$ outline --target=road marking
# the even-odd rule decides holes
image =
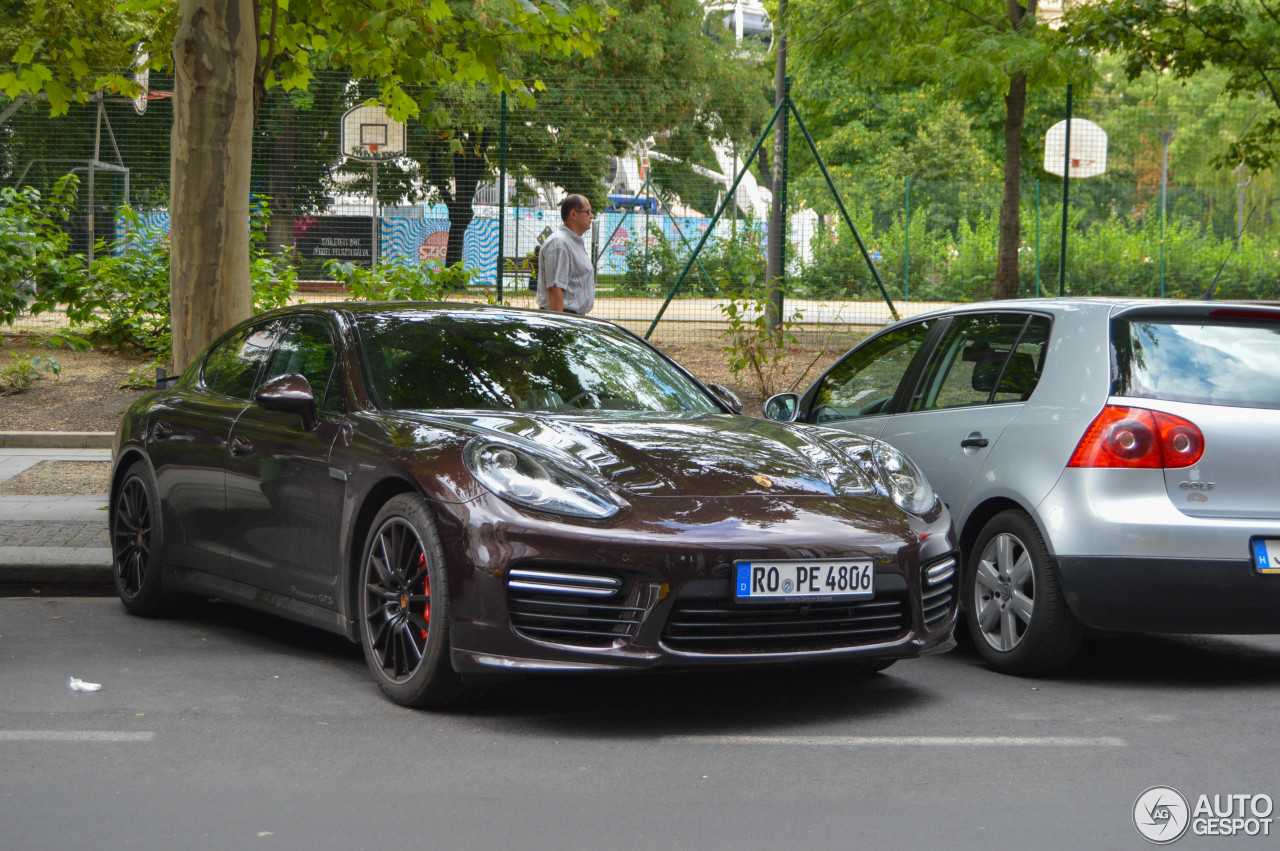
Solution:
[[[37,730],[0,730],[0,742],[22,742],[26,741],[49,742],[150,742],[156,737],[154,732],[77,731]]]
[[[1125,747],[1125,739],[1114,737],[1025,736],[782,736],[714,735],[710,736],[663,736],[660,741],[664,744],[700,744],[849,747],[882,746],[968,747],[1015,746],[1080,747]]]

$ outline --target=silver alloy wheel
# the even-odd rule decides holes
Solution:
[[[1024,543],[1015,535],[1005,532],[997,535],[988,542],[978,562],[973,585],[973,599],[977,620],[982,636],[991,647],[1002,652],[1012,651],[1022,641],[1031,623],[1034,610],[1035,590],[1035,572],[1032,558]]]

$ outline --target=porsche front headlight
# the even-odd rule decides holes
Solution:
[[[923,515],[933,509],[937,501],[934,490],[918,467],[904,454],[890,444],[877,440],[872,443],[871,453],[878,475],[888,494],[899,507],[914,514]]]
[[[603,486],[580,473],[567,469],[548,458],[541,457],[519,446],[488,440],[477,440],[469,446],[464,456],[469,471],[483,486],[502,499],[520,506],[546,512],[588,519],[605,519],[617,513],[620,507]]]

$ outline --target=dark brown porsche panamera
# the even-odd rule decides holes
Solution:
[[[338,632],[361,644],[379,686],[395,702],[423,707],[455,701],[494,675],[848,660],[850,670],[876,670],[896,660],[944,650],[953,646],[955,546],[946,509],[912,463],[889,445],[850,434],[739,416],[728,390],[707,388],[647,343],[607,321],[516,309],[430,304],[341,304],[284,309],[243,322],[212,345],[171,387],[151,391],[128,410],[116,435],[110,505],[115,583],[125,607],[140,615],[164,614],[198,597],[218,597]]]

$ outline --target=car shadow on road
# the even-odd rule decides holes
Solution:
[[[1086,643],[1077,659],[1065,673],[1063,680],[1112,684],[1120,682],[1138,685],[1167,685],[1214,688],[1233,685],[1272,686],[1280,684],[1280,642],[1273,636],[1127,635],[1092,640]]]
[[[1088,638],[1068,668],[1052,679],[1056,682],[1107,685],[1161,686],[1217,688],[1239,685],[1268,687],[1280,684],[1280,636],[1234,636],[1146,634],[1112,634]],[[972,646],[962,626],[957,630],[958,648],[946,657],[948,664],[986,667]]]
[[[836,664],[791,667],[767,666],[744,669],[646,673],[630,675],[543,676],[493,688],[481,699],[465,709],[468,714],[498,719],[520,719],[525,725],[561,736],[647,737],[675,735],[725,734],[738,732],[794,734],[806,725],[835,721],[856,721],[901,712],[936,699],[935,695],[893,675],[893,668],[883,673],[856,675]]]
[[[846,666],[832,663],[797,666],[773,665],[739,669],[625,674],[539,675],[489,686],[475,701],[443,711],[449,714],[512,721],[559,736],[654,736],[733,732],[737,730],[795,732],[799,725],[835,720],[857,720],[901,711],[937,699],[937,695],[894,676],[897,667],[881,673],[856,675]],[[216,600],[187,619],[230,641],[243,641],[260,651],[300,659],[334,659],[356,680],[363,680],[377,693],[359,647],[340,636]],[[913,665],[910,659],[897,664]]]
[[[184,620],[195,623],[230,640],[252,640],[253,647],[294,658],[345,658],[364,666],[360,647],[340,635],[288,620],[272,614],[263,613],[214,599],[205,604],[197,611],[185,616]]]

